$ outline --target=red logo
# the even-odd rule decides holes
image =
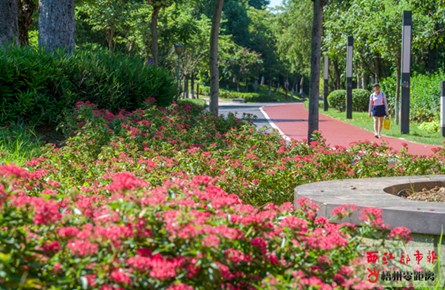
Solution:
[[[375,267],[374,267],[372,272],[369,267],[368,269],[367,267],[367,271],[368,270],[370,274],[368,276],[368,281],[371,283],[376,283],[378,281],[378,277],[380,270],[376,271]],[[372,279],[373,278],[375,279]]]

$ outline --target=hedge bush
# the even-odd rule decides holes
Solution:
[[[166,70],[153,66],[145,65],[142,59],[117,55],[110,56],[109,52],[78,51],[75,55],[68,55],[60,51],[53,53],[30,47],[11,47],[6,50],[0,48],[0,106],[1,110],[0,123],[24,121],[37,125],[47,122],[57,122],[65,109],[73,108],[77,101],[92,101],[102,108],[107,109],[114,113],[118,113],[121,109],[133,110],[141,106],[144,100],[150,97],[155,97],[159,106],[169,106],[177,93],[175,81]]]
[[[329,107],[334,108],[342,112],[346,110],[346,90],[334,90],[336,91],[332,91],[328,96],[328,101]]]
[[[410,120],[420,122],[425,122],[440,121],[440,82],[445,80],[445,71],[439,70],[433,74],[425,75],[414,73],[410,81],[411,92],[410,99]],[[381,90],[387,94],[390,114],[394,116],[395,108],[396,77],[392,76],[385,79],[380,82]]]
[[[363,112],[368,111],[370,92],[366,90],[362,89],[352,89],[352,111]],[[346,110],[346,90],[335,90],[329,94],[328,99],[329,106],[334,108],[342,112]]]
[[[87,102],[79,102],[76,109],[67,119],[64,129],[72,136],[62,148],[46,147],[43,155],[26,163],[24,169],[12,165],[0,166],[0,289],[160,289],[165,290],[220,289],[373,289],[374,285],[367,283],[364,266],[362,237],[374,237],[389,227],[383,223],[380,209],[364,208],[362,212],[363,227],[358,228],[342,220],[359,209],[354,205],[342,205],[331,213],[340,221],[336,225],[323,217],[317,217],[318,207],[307,199],[300,199],[293,207],[293,189],[299,184],[324,180],[399,175],[425,175],[443,172],[444,148],[439,149],[427,159],[408,154],[405,148],[397,153],[384,144],[357,142],[349,148],[327,145],[317,132],[315,136],[318,141],[310,144],[293,140],[288,144],[276,134],[261,134],[251,123],[251,115],[238,119],[232,114],[226,119],[204,112],[195,115],[193,107],[185,104],[174,104],[167,108],[157,108],[149,98],[145,108],[131,112],[123,111],[116,115]],[[408,239],[409,229],[396,228],[387,237]],[[400,161],[390,165],[386,154]]]
[[[219,92],[219,96],[222,98],[232,99],[237,98],[241,98],[245,99],[246,102],[276,102],[277,100],[273,97],[268,95],[264,95],[256,93],[252,93],[238,92],[228,90],[220,88]],[[210,95],[210,87],[209,87],[204,86],[200,87],[200,94],[209,95]]]

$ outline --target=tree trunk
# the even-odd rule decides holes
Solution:
[[[247,77],[246,77],[245,81],[246,79],[246,92],[248,92],[248,81],[249,81]]]
[[[380,79],[381,75],[380,74],[381,69],[380,60],[380,55],[377,53],[375,53],[374,60],[375,78],[375,82],[378,83]]]
[[[271,88],[272,80],[270,77],[269,82],[269,97],[271,94]]]
[[[210,64],[210,110],[214,115],[218,116],[218,109],[219,87],[219,81],[218,58],[218,40],[221,18],[222,11],[224,0],[217,0],[215,4],[212,21],[212,25],[210,39],[210,58],[209,56]]]
[[[16,0],[1,0],[0,3],[0,47],[5,47],[8,45],[13,43],[18,44],[19,33],[18,22],[18,6]]]
[[[362,88],[366,90],[367,88],[368,90],[368,77],[366,73],[363,73],[362,76]]]
[[[109,51],[111,52],[111,56],[113,55],[114,51],[114,44],[113,40],[114,36],[114,29],[109,29],[108,31],[107,29],[106,35],[108,36],[106,36],[108,44]]]
[[[438,49],[437,44],[433,47],[435,48],[431,48],[431,46],[428,47],[428,59],[427,66],[426,70],[427,74],[430,73],[434,73],[438,68]]]
[[[292,75],[295,76],[293,78],[292,87],[292,91],[295,89],[297,81],[297,74]]]
[[[74,37],[75,27],[75,7],[74,0],[39,0],[39,32],[38,41],[40,47],[45,47],[47,51],[52,51],[58,48],[64,48],[68,53],[73,53],[75,49],[75,41]]]
[[[184,98],[187,99],[189,98],[188,90],[189,86],[188,87],[189,83],[189,74],[184,74]]]
[[[396,88],[395,107],[395,124],[398,125],[399,123],[399,106],[400,88],[401,70],[401,66],[400,61],[396,55],[395,61],[396,65]]]
[[[34,0],[19,0],[17,1],[18,5],[18,15],[19,37],[19,43],[21,46],[25,46],[29,45],[29,37],[28,32],[29,28],[33,22],[32,17],[35,10],[37,10],[37,6]]]
[[[194,90],[195,77],[195,73],[194,70],[191,74],[191,98],[194,99],[195,99]]]
[[[304,75],[302,75],[300,82],[300,94],[304,92],[303,88],[304,82]]]
[[[236,80],[237,86],[237,92],[239,92],[239,87],[240,79],[238,79]]]
[[[357,73],[357,87],[355,88],[360,89],[361,89],[361,84],[360,80],[361,80],[359,73]]]
[[[380,78],[387,78],[385,66],[384,62],[383,65],[380,61]],[[380,82],[380,79],[379,80]]]
[[[335,79],[335,88],[336,90],[340,90],[341,88],[341,82],[339,68],[338,60],[333,60],[333,64]]]
[[[152,48],[153,64],[158,67],[158,40],[157,27],[158,17],[161,7],[162,6],[155,6],[153,7],[152,16],[151,28],[152,38]]]
[[[319,129],[319,91],[320,73],[321,51],[321,38],[323,19],[323,9],[321,0],[313,0],[314,13],[312,33],[311,54],[311,71],[310,78],[309,101],[309,108],[308,131],[308,142],[313,140],[313,132]]]

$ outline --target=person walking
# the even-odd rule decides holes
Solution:
[[[378,83],[374,83],[374,93],[370,95],[369,108],[369,117],[371,117],[371,112],[374,119],[374,123],[375,137],[377,138],[381,138],[380,134],[382,130],[383,124],[383,117],[388,115],[388,106],[386,96],[383,92],[380,92],[380,87]]]

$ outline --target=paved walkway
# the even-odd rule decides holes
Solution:
[[[380,139],[374,138],[374,133],[337,120],[325,115],[319,114],[319,129],[322,133],[323,137],[327,140],[327,143],[333,146],[337,145],[349,147],[349,144],[353,141],[360,141],[368,140],[379,143],[386,142],[396,150],[401,150],[403,142],[408,144],[408,152],[412,154],[424,155],[428,155],[432,153],[431,149],[439,146],[426,145],[407,141],[391,137],[384,136]],[[308,127],[308,110],[304,108],[304,104],[291,104],[263,107],[264,111],[275,125],[287,136],[298,140],[307,139]]]
[[[272,102],[264,103],[243,103],[224,100],[219,99],[219,114],[226,116],[230,113],[237,113],[237,117],[241,117],[243,113],[249,113],[254,115],[258,117],[254,123],[259,129],[265,126],[269,128],[271,127],[271,123],[263,113],[261,108],[268,106],[275,106],[277,105],[282,106],[288,104],[292,104],[301,103],[303,102],[288,102],[270,103]],[[201,98],[205,100],[209,104],[209,98]],[[270,130],[265,130],[266,133]]]
[[[245,113],[251,113],[259,117],[255,123],[258,128],[262,128],[263,126],[272,127],[280,130],[284,137],[293,138],[300,141],[307,138],[308,124],[307,125],[308,115],[308,110],[305,110],[303,102],[273,103],[243,103],[221,100],[219,100],[219,113],[226,115],[230,112],[234,113],[237,112],[239,116]],[[348,147],[351,142],[356,141],[363,141],[367,140],[379,143],[386,142],[396,150],[401,150],[403,142],[408,144],[408,152],[420,155],[428,155],[432,153],[431,149],[438,146],[427,145],[411,142],[391,137],[384,136],[380,139],[374,138],[374,133],[337,120],[325,115],[319,114],[319,128],[323,136],[331,146],[338,145]]]

